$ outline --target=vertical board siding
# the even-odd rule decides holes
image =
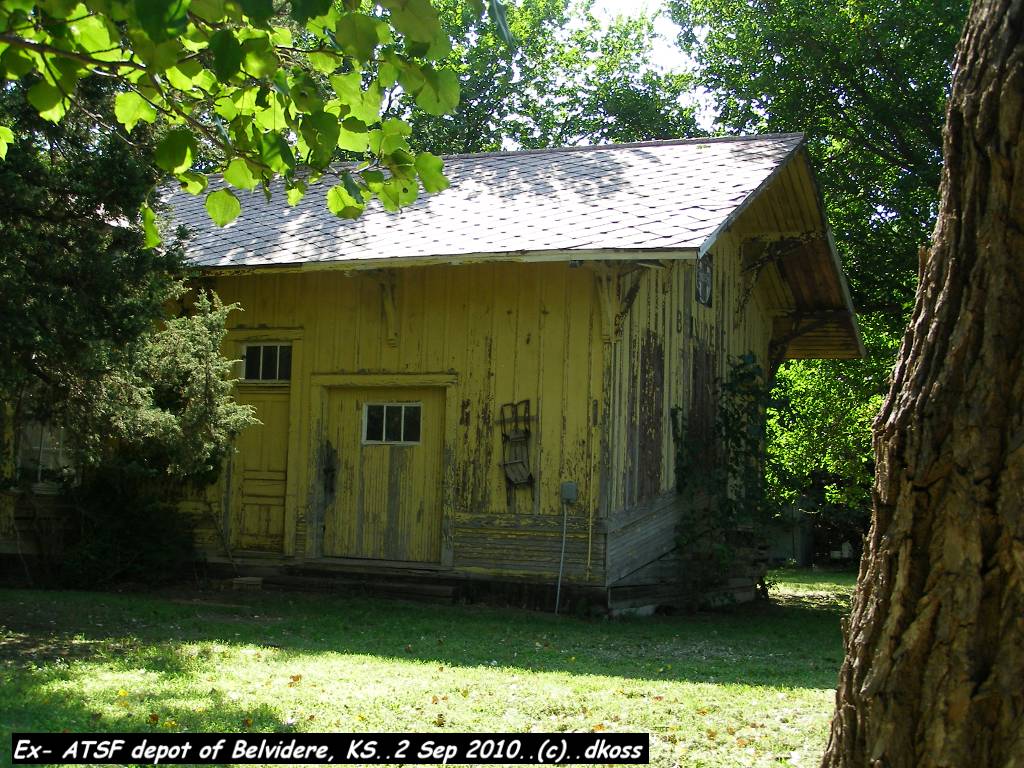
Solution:
[[[778,291],[778,284],[762,278],[747,292],[745,280],[753,279],[742,269],[741,236],[726,231],[713,247],[713,294],[710,308],[695,300],[695,262],[679,260],[660,268],[633,269],[624,266],[619,281],[619,300],[625,298],[633,285],[639,285],[632,303],[621,319],[621,336],[609,345],[605,390],[609,414],[602,487],[606,490],[602,508],[607,517],[606,570],[609,583],[634,571],[672,550],[675,545],[675,525],[681,502],[676,493],[676,443],[672,433],[671,411],[679,408],[682,428],[711,433],[718,388],[737,359],[751,352],[766,369],[772,328],[772,291]]]
[[[217,278],[215,287],[223,300],[240,304],[244,311],[230,319],[242,331],[263,330],[269,340],[277,329],[300,329],[304,354],[292,371],[291,397],[298,402],[296,488],[293,552],[299,557],[315,557],[348,547],[372,557],[403,552],[402,543],[390,542],[386,519],[365,520],[358,550],[354,529],[327,525],[328,541],[320,537],[337,503],[324,485],[333,476],[337,492],[353,487],[360,468],[336,453],[338,447],[330,438],[337,388],[329,385],[327,406],[311,381],[319,376],[349,376],[451,374],[443,449],[437,449],[445,529],[450,548],[450,566],[471,573],[552,577],[558,570],[562,529],[561,482],[575,481],[580,500],[567,511],[566,577],[573,581],[603,582],[604,545],[597,527],[600,423],[605,364],[591,271],[563,263],[541,264],[494,263],[345,273],[334,271],[232,275]],[[502,468],[500,404],[529,399],[532,419],[529,454],[534,486],[507,489]],[[396,344],[390,344],[382,283],[394,281]],[[405,551],[435,553],[425,542],[413,542]],[[208,530],[201,537],[215,554],[216,532]],[[370,549],[367,536],[380,536],[382,548]],[[224,495],[221,487],[208,494],[211,505]],[[375,481],[387,483],[383,466]]]

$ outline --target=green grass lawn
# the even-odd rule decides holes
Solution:
[[[427,605],[334,596],[243,592],[141,595],[0,590],[0,755],[8,762],[11,731],[534,731],[646,731],[650,733],[652,766],[813,766],[823,750],[841,652],[839,620],[848,603],[854,575],[790,570],[773,573],[773,602],[703,614],[610,621],[476,607]]]

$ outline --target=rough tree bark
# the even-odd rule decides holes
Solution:
[[[836,707],[823,766],[848,768],[872,766],[1024,767],[1024,193],[1024,0],[976,0],[958,49],[947,116],[939,215],[930,250],[923,258],[915,310],[902,347],[888,398],[875,424],[875,511],[846,633],[846,658],[840,672]]]

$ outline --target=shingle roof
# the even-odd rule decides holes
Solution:
[[[205,268],[484,255],[526,255],[539,252],[560,253],[607,251],[694,250],[709,246],[712,239],[803,143],[800,133],[737,138],[688,140],[619,145],[456,156],[445,158],[445,171],[452,186],[442,194],[424,195],[399,213],[387,213],[375,200],[357,221],[337,219],[326,208],[325,193],[334,184],[325,181],[310,188],[301,203],[289,209],[278,186],[268,203],[261,192],[239,193],[243,212],[233,223],[220,230],[207,218],[203,198],[176,191],[169,196],[174,219],[194,232],[188,248],[191,261]]]

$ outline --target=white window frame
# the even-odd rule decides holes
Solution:
[[[30,422],[22,426],[16,463],[16,472],[19,477],[24,473],[30,473],[34,482],[42,482],[44,473],[59,477],[73,468],[71,457],[66,450],[65,436],[63,427],[57,427],[41,422]]]
[[[377,401],[363,403],[361,430],[361,445],[378,446],[385,445],[408,446],[421,445],[423,438],[423,412],[422,401]],[[404,413],[406,407],[418,407],[420,415],[420,439],[415,441],[389,441],[385,439],[379,440],[367,440],[368,413],[369,407],[402,407],[402,435],[404,439]],[[384,424],[384,433],[386,436],[386,424]]]
[[[294,346],[292,342],[268,341],[255,341],[242,344],[241,366],[242,370],[241,382],[247,384],[290,384],[294,366]],[[289,378],[249,378],[245,377],[247,356],[248,350],[252,347],[260,348],[260,374],[262,374],[263,366],[263,359],[265,348],[274,347],[278,349],[278,371],[280,367],[280,348],[287,347],[291,350],[291,357]]]

